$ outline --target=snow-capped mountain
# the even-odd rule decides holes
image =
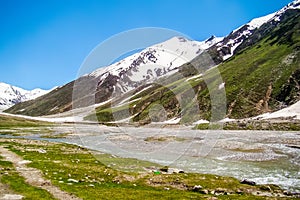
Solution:
[[[300,9],[300,0],[295,0],[289,4],[278,11],[262,17],[256,18],[252,20],[246,24],[240,27],[233,31],[221,41],[217,43],[214,47],[218,52],[222,60],[226,60],[234,55],[236,49],[248,38],[258,29],[263,25],[267,23],[271,23],[274,27],[276,24],[280,23],[281,16],[288,10],[295,9]]]
[[[98,69],[87,76],[91,76],[96,77],[98,82],[97,84],[98,89],[101,90],[107,86],[107,82],[114,90],[114,92],[118,92],[125,93],[139,86],[148,82],[152,82],[157,78],[175,73],[180,66],[190,61],[202,52],[223,39],[214,36],[203,42],[194,41],[181,37],[174,37],[166,41],[149,47],[140,52],[126,58],[107,67]]]
[[[227,36],[223,38],[218,38],[213,36],[203,42],[192,41],[182,37],[175,37],[159,44],[154,45],[108,66],[100,68],[89,74],[83,76],[65,85],[58,88],[49,94],[47,94],[37,101],[33,101],[26,104],[21,103],[7,110],[7,112],[36,116],[59,113],[71,110],[71,109],[84,107],[105,102],[112,99],[119,100],[113,96],[131,96],[129,92],[136,93],[146,88],[158,84],[152,84],[158,79],[164,76],[168,76],[178,71],[184,71],[186,76],[194,75],[194,71],[188,67],[191,65],[185,63],[192,61],[198,66],[202,64],[200,61],[206,54],[200,54],[205,50],[211,57],[215,64],[221,63],[229,58],[237,53],[258,43],[263,38],[272,37],[287,37],[284,35],[280,35],[275,29],[282,26],[286,27],[288,20],[293,21],[290,16],[297,16],[300,6],[300,0],[296,0],[283,8],[277,12],[270,14],[266,16],[254,19],[237,29],[233,31]],[[204,63],[207,67],[203,69],[208,69],[211,65]],[[177,80],[176,74],[170,77]]]
[[[18,103],[34,99],[45,94],[49,92],[51,90],[43,90],[38,88],[36,89],[30,90],[30,91],[4,83],[0,82],[0,110],[3,110],[8,108]]]

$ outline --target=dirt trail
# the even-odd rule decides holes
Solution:
[[[63,200],[79,200],[81,199],[77,197],[59,189],[59,188],[51,184],[51,182],[42,177],[42,173],[37,169],[26,166],[26,164],[30,162],[30,161],[23,160],[23,159],[14,153],[5,148],[0,146],[0,154],[8,161],[12,162],[14,165],[16,169],[20,174],[20,175],[24,177],[27,183],[33,186],[41,188],[48,191],[48,192],[52,194],[55,198]]]
[[[16,194],[11,190],[10,190],[8,186],[4,184],[0,183],[0,200],[20,200],[24,197],[21,195]],[[0,177],[1,179],[1,175]]]

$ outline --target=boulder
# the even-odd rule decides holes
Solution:
[[[240,181],[241,184],[245,184],[253,186],[257,184],[253,181],[252,181],[246,179],[242,179],[244,180]]]

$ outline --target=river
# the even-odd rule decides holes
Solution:
[[[241,179],[245,178],[254,181],[259,184],[276,184],[285,189],[295,192],[300,192],[300,132],[266,131],[232,131],[218,130],[208,131],[192,130],[189,128],[159,128],[112,127],[93,125],[82,125],[57,127],[57,133],[72,131],[72,135],[64,139],[58,141],[80,145],[91,149],[123,157],[127,157],[154,162],[159,164],[181,169],[187,172],[191,172],[215,174],[225,176],[231,176]],[[38,138],[30,136],[25,136],[31,138],[38,139]]]

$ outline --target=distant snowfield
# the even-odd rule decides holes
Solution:
[[[81,122],[83,121],[81,117],[70,116],[68,117],[59,117],[55,118],[41,117],[36,117],[21,115],[12,114],[0,112],[1,115],[4,115],[14,117],[18,117],[31,120],[35,120],[47,122],[63,123],[70,122]]]
[[[88,107],[75,109],[64,113],[49,116],[35,117],[28,116],[22,115],[18,115],[0,112],[1,115],[11,116],[24,118],[27,119],[43,121],[47,122],[62,123],[67,123],[86,122],[90,122],[84,120],[84,117],[92,113],[97,106],[101,106],[98,104],[96,105],[90,106]],[[272,119],[286,118],[290,117],[294,119],[300,120],[300,101],[298,101],[298,102],[288,107],[278,111],[271,113],[266,113],[249,119],[267,120]],[[180,119],[182,118],[172,118],[174,119],[167,120],[163,122],[153,122],[153,124],[180,124]],[[209,123],[209,121],[200,119],[199,121],[193,123],[194,125],[199,124],[205,123]],[[234,119],[225,118],[219,122],[227,122],[234,121]],[[118,121],[119,122],[124,122],[124,123],[128,122],[131,118],[130,116],[130,118]]]
[[[1,111],[5,110],[14,105],[20,102],[22,102],[34,99],[43,95],[51,91],[57,87],[55,87],[49,90],[43,90],[39,88],[38,88],[31,90],[27,90],[14,86],[1,82],[0,83],[0,111]]]

